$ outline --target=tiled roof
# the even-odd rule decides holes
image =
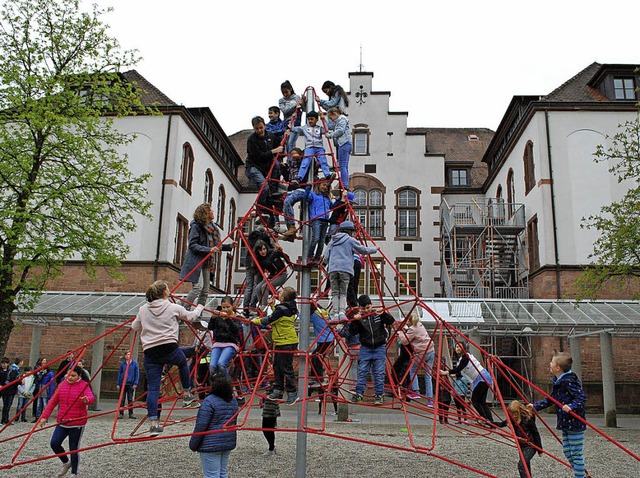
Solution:
[[[139,90],[141,94],[141,98],[143,105],[160,107],[165,106],[177,106],[177,104],[158,89],[135,70],[130,70],[122,74],[126,80],[134,84]]]
[[[427,154],[444,154],[446,164],[454,162],[474,162],[471,171],[471,187],[481,187],[487,176],[487,165],[481,160],[494,134],[492,130],[484,128],[407,128],[407,134],[416,135],[426,135]],[[469,140],[475,136],[478,140]]]
[[[238,167],[238,180],[244,189],[245,188],[252,190],[258,190],[248,179],[245,174],[244,162],[246,161],[247,138],[253,133],[253,129],[245,129],[237,132],[228,137],[244,164]]]
[[[589,82],[601,67],[601,64],[594,62],[563,84],[547,95],[541,98],[542,101],[557,102],[609,102],[610,100],[596,89],[588,86]]]

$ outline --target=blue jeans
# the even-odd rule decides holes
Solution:
[[[284,202],[283,211],[285,217],[285,221],[287,226],[291,226],[295,225],[293,205],[305,199],[306,193],[305,189],[300,188],[293,191],[290,191],[287,195]]]
[[[286,151],[289,155],[290,154],[292,149],[296,147],[296,142],[299,135],[297,132],[291,131],[286,143]],[[288,125],[288,120],[287,123]]]
[[[147,399],[146,401],[149,420],[158,420],[158,401],[162,375],[163,370],[165,365],[178,365],[180,380],[183,390],[190,390],[190,379],[188,363],[184,353],[182,349],[178,348],[166,356],[157,358],[149,358],[145,353],[143,362],[147,377],[148,386]]]
[[[38,397],[37,402],[37,407],[36,418],[39,418],[42,413],[46,407],[48,403],[49,399],[46,395],[47,395],[48,391],[45,391]]]
[[[352,144],[350,141],[338,147],[337,152],[338,163],[340,172],[340,178],[346,190],[348,188],[349,178],[349,167],[350,155],[352,151]]]
[[[374,387],[374,395],[383,395],[384,388],[386,353],[386,347],[383,345],[373,348],[363,345],[362,344],[359,353],[356,393],[363,395],[366,388],[368,372],[370,372],[372,376]]]
[[[249,167],[245,169],[245,174],[247,178],[259,188],[261,188],[266,179],[263,173],[258,169],[254,167]],[[269,193],[269,189],[267,185],[262,191],[258,198],[258,203],[262,205],[266,206],[268,202]]]
[[[419,392],[419,388],[417,372],[418,365],[420,365],[420,359],[422,359],[424,364],[426,365],[425,380],[426,393],[425,394],[428,399],[433,399],[432,369],[435,355],[435,351],[431,351],[426,353],[423,358],[418,356],[414,357],[414,362],[411,368],[412,385],[411,389],[415,392]]]
[[[231,450],[220,452],[199,452],[204,478],[227,478],[228,476],[227,468]]]
[[[18,414],[22,408],[26,409],[20,414],[20,418],[24,421],[26,421],[26,417],[27,405],[31,399],[26,397],[18,396],[17,407],[16,413]]]
[[[304,149],[304,157],[300,169],[298,173],[298,178],[301,182],[306,180],[307,174],[309,170],[313,160],[314,156],[318,158],[323,174],[327,177],[330,175],[330,170],[327,162],[326,155],[324,148],[320,147],[312,147]]]
[[[65,438],[69,437],[69,447],[71,463],[71,471],[73,475],[78,473],[79,456],[78,453],[72,453],[80,448],[80,441],[84,430],[84,426],[78,427],[63,427],[59,425],[54,429],[50,442],[51,449],[57,454],[64,453],[66,449],[61,445]],[[59,457],[62,463],[66,463],[70,460],[66,455],[62,455]]]
[[[211,377],[218,370],[222,371],[228,375],[228,370],[231,363],[236,354],[236,350],[233,347],[230,346],[226,347],[216,347],[212,348],[210,358],[210,371]]]
[[[123,415],[124,410],[121,410],[125,407],[125,402],[127,402],[129,406],[132,406],[134,399],[134,389],[132,383],[123,384],[124,390],[122,394],[122,399],[120,403],[120,409],[119,415]],[[133,409],[129,408],[128,412],[130,416],[133,415]]]
[[[316,219],[311,222],[312,235],[308,250],[307,257],[310,258],[321,259],[324,246],[324,241],[327,231],[329,225],[328,221]]]

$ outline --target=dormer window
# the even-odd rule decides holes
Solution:
[[[635,91],[635,82],[633,77],[621,78],[623,77],[614,77],[613,84],[614,82],[614,98],[617,100],[636,100]]]
[[[472,134],[468,135],[468,141],[472,141],[475,142],[479,141],[479,137],[475,134]]]

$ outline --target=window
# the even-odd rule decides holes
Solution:
[[[370,132],[367,125],[362,124],[354,125],[353,132],[353,155],[369,155],[369,140]]]
[[[614,78],[614,98],[618,100],[635,100],[635,83],[633,78]]]
[[[449,171],[449,186],[454,187],[462,187],[469,186],[469,170],[465,168],[461,169],[462,168],[451,168]]]
[[[230,207],[228,219],[228,232],[232,231],[235,227],[236,206],[235,201],[232,197],[230,203]]]
[[[409,286],[418,296],[420,295],[419,288],[419,262],[415,260],[401,260],[397,262],[397,267],[399,274],[404,278],[404,282],[400,277],[397,277],[397,294],[403,296],[412,295]]]
[[[379,239],[384,238],[384,195],[386,191],[384,185],[375,177],[367,174],[355,173],[350,176],[350,188],[352,186],[355,197],[355,203],[353,204],[354,212],[358,221],[371,237]]]
[[[513,214],[514,210],[515,191],[514,180],[514,174],[512,169],[509,169],[507,176],[507,182],[506,180],[507,188],[507,199],[508,215],[510,218]]]
[[[238,268],[242,270],[246,269],[247,248],[245,242],[238,236],[238,249],[239,253],[237,254],[238,258]],[[244,223],[243,228],[244,237],[248,237],[248,235],[253,229],[253,221],[255,220],[250,218]]]
[[[358,286],[358,295],[366,294],[372,297],[378,297],[382,292],[383,296],[385,292],[382,288],[384,279],[384,264],[382,260],[365,260],[365,263],[361,270],[360,279]]]
[[[539,250],[538,232],[537,215],[528,221],[527,230],[527,244],[528,254],[529,270],[532,271],[537,269],[540,267]]]
[[[214,181],[213,174],[210,169],[207,169],[205,176],[205,181],[204,198],[203,202],[204,202],[210,205],[212,204],[213,195],[213,191]]]
[[[528,141],[525,147],[524,156],[523,155],[524,169],[525,195],[528,194],[535,185],[534,159],[533,158],[533,143],[530,141]]]
[[[180,180],[179,185],[184,189],[191,195],[192,189],[193,176],[194,160],[194,156],[192,148],[188,142],[183,145],[183,152],[181,168]]]
[[[216,217],[215,219],[220,227],[224,228],[225,203],[226,199],[226,195],[225,190],[223,185],[220,185],[219,190],[217,208],[216,213]]]
[[[181,265],[183,261],[187,251],[188,243],[189,221],[182,215],[178,214],[176,224],[176,235],[175,246],[174,263]]]
[[[503,185],[499,184],[496,191],[496,198],[498,199],[502,199],[503,192],[502,191],[502,186]]]
[[[408,237],[415,238],[419,237],[418,219],[419,207],[419,195],[417,191],[413,189],[406,188],[401,190],[396,194],[397,202],[397,212],[398,210],[396,237]]]

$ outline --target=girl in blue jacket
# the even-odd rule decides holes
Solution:
[[[231,382],[224,374],[220,373],[211,378],[211,394],[206,397],[198,411],[196,422],[189,444],[189,448],[200,453],[201,464],[205,478],[215,478],[228,477],[227,468],[231,450],[236,449],[237,439],[237,415],[239,407],[237,402],[233,395]]]

